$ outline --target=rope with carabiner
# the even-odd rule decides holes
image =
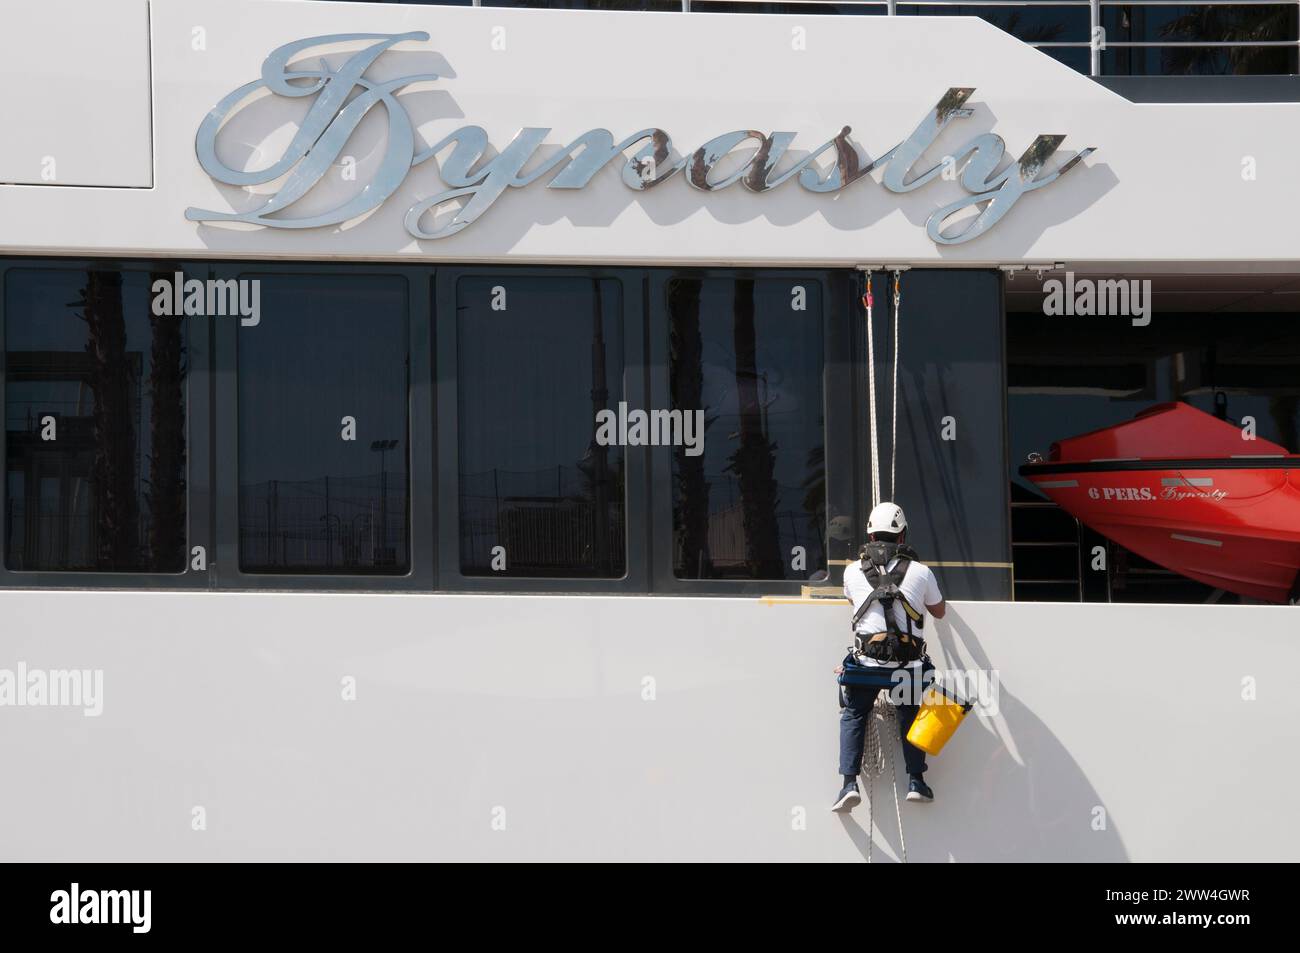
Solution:
[[[866,289],[862,301],[866,311],[867,325],[867,348],[869,436],[871,464],[871,502],[873,508],[882,501],[883,487],[881,482],[877,405],[876,367],[874,353],[874,298],[872,290],[873,270],[866,269]],[[898,387],[901,298],[901,270],[896,268],[893,272],[893,339],[891,413],[890,481],[889,486],[890,499],[894,498],[896,490]]]
[[[887,692],[883,691],[877,695],[873,709],[868,718],[861,767],[861,776],[866,787],[866,796],[868,808],[868,843],[867,862],[871,864],[875,830],[874,813],[874,779],[886,772],[892,781],[902,863],[908,863],[901,811],[897,774],[894,767],[893,740],[897,735],[898,724],[895,706],[888,701]],[[893,729],[887,732],[888,741],[882,741],[881,732],[886,728]]]
[[[871,468],[871,503],[873,508],[881,501],[880,490],[879,455],[877,424],[876,386],[874,353],[873,296],[872,288],[873,272],[870,268],[866,272],[866,291],[862,300],[866,310],[868,359],[867,363],[869,392],[869,420]]]
[[[897,442],[898,378],[900,344],[900,330],[901,274],[900,270],[894,269],[893,300],[894,320],[893,331],[893,365],[891,406],[892,410],[891,445],[890,500],[896,500],[896,489],[895,480],[896,474]]]

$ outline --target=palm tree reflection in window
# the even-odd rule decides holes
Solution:
[[[683,446],[674,449],[674,571],[679,578],[806,579],[825,566],[825,493],[822,436],[820,298],[811,292],[808,312],[795,312],[789,304],[790,282],[767,279],[679,278],[668,283],[666,301],[670,315],[670,395],[673,409],[688,413],[704,411],[704,454],[690,457]],[[794,560],[795,546],[801,548],[805,557]]]
[[[1161,27],[1158,34],[1162,40],[1182,42],[1245,42],[1297,40],[1297,9],[1295,4],[1195,6]],[[1161,50],[1162,74],[1264,74],[1275,75],[1296,73],[1296,47],[1235,47],[1172,47]]]
[[[700,323],[700,301],[701,281],[679,280],[671,283],[668,291],[671,320],[670,343],[673,371],[670,377],[671,408],[690,412],[697,408],[705,410],[705,445],[711,419],[703,402],[703,356]],[[679,575],[685,578],[711,578],[713,574],[708,550],[709,486],[705,476],[705,456],[687,456],[682,446],[675,450],[675,488],[674,498],[675,562]]]
[[[148,487],[144,496],[150,516],[148,545],[152,563],[159,571],[176,572],[184,569],[186,538],[186,495],[185,462],[186,456],[184,382],[186,371],[181,318],[154,315],[150,307],[151,346],[150,365],[150,449]],[[171,277],[160,273],[150,275],[150,288],[156,279]]]
[[[756,352],[754,285],[752,280],[737,281],[734,314],[735,364],[739,445],[731,456],[727,470],[736,474],[740,488],[744,530],[746,574],[754,578],[783,578],[784,570],[777,526],[777,488],[774,476],[776,446],[770,439],[766,422],[766,407],[760,399]]]
[[[95,506],[95,543],[93,557],[97,568],[132,567],[138,559],[138,502],[135,492],[135,435],[131,396],[134,373],[128,363],[121,274],[115,271],[91,271],[78,299],[69,306],[81,309],[77,316],[86,323],[89,385],[93,395],[92,432],[93,449],[92,478]]]
[[[129,352],[122,272],[113,270],[88,271],[85,284],[73,306],[87,326],[86,352],[89,357],[89,384],[93,397],[93,446],[92,481],[95,505],[94,567],[100,570],[178,572],[184,569],[185,513],[184,353],[181,316],[156,316],[145,301],[132,301],[132,306],[146,306],[151,337],[148,389],[149,467],[143,492],[138,489],[137,424],[142,422],[138,399],[141,368],[138,353]],[[171,280],[170,272],[150,274],[150,287],[156,278]]]
[[[590,502],[593,514],[592,549],[588,556],[597,576],[606,577],[615,575],[611,552],[612,525],[610,507],[612,485],[608,447],[597,440],[598,421],[601,411],[608,409],[609,393],[607,379],[606,352],[599,280],[593,280],[592,309],[593,322],[591,356],[592,384],[591,394],[592,406],[591,438],[586,453],[576,466],[583,476],[585,490],[583,497]]]
[[[6,280],[6,356],[7,438],[6,565],[17,570],[180,573],[185,567],[186,523],[185,476],[184,329],[181,318],[152,315],[150,285],[158,275],[106,268],[83,271],[37,268],[10,270]]]
[[[464,276],[457,281],[460,563],[464,575],[547,578],[620,578],[626,571],[624,447],[598,441],[600,411],[614,410],[623,399],[622,285],[614,279],[559,275]],[[494,288],[508,294],[509,308],[493,309]]]

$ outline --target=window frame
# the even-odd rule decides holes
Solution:
[[[224,590],[269,590],[431,592],[435,587],[437,555],[432,541],[437,525],[432,502],[434,491],[430,333],[431,318],[429,297],[423,293],[430,268],[420,266],[357,262],[334,264],[257,260],[211,263],[207,277],[219,279],[283,276],[367,276],[402,277],[407,283],[408,383],[407,395],[408,517],[409,564],[406,573],[262,573],[242,571],[239,562],[238,507],[239,503],[238,390],[237,336],[241,327],[237,320],[226,318],[213,319],[213,396],[214,416],[212,481],[218,489],[213,506],[217,546],[213,585]]]
[[[568,577],[465,576],[460,567],[458,350],[457,284],[464,277],[528,278],[533,277],[577,277],[596,280],[611,279],[621,282],[624,387],[623,399],[632,407],[646,407],[645,350],[644,268],[541,266],[450,265],[439,266],[429,279],[435,313],[441,316],[436,329],[436,410],[437,430],[438,526],[451,529],[435,535],[440,558],[436,589],[451,592],[584,593],[621,593],[646,595],[650,590],[648,513],[648,447],[625,447],[626,572],[620,578]]]
[[[105,589],[144,590],[155,589],[206,590],[216,586],[212,569],[215,556],[210,515],[210,416],[211,344],[209,319],[205,316],[178,318],[189,323],[186,341],[187,369],[184,382],[186,410],[186,522],[185,569],[178,573],[111,571],[11,570],[0,557],[0,589]],[[0,353],[6,354],[7,291],[10,272],[26,270],[81,272],[97,269],[130,272],[153,271],[182,272],[187,280],[205,275],[207,266],[189,260],[122,257],[5,257],[0,260]],[[0,472],[4,472],[4,484],[0,494],[8,508],[7,427],[5,440],[0,441]],[[208,570],[192,570],[194,547],[204,547]],[[7,375],[3,375],[5,386],[0,386],[0,413],[7,422]]]
[[[821,285],[823,437],[826,495],[826,581],[790,580],[678,579],[673,566],[673,515],[672,448],[651,447],[651,486],[663,488],[652,497],[649,510],[652,529],[651,591],[677,595],[799,595],[805,587],[842,586],[843,568],[856,552],[857,542],[833,540],[829,533],[830,521],[837,516],[848,515],[853,526],[864,526],[865,514],[859,505],[858,478],[854,464],[859,442],[853,383],[851,328],[860,311],[855,292],[855,272],[848,268],[811,268],[765,267],[743,268],[650,268],[647,296],[651,406],[668,408],[670,399],[669,354],[670,323],[665,296],[667,283],[676,278],[816,281]]]

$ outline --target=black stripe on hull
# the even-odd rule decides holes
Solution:
[[[1029,463],[1021,465],[1018,471],[1021,476],[1111,472],[1162,470],[1216,470],[1220,469],[1269,470],[1273,469],[1300,470],[1300,455],[1287,457],[1171,459],[1124,460],[1063,463]]]

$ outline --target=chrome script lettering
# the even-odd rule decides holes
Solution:
[[[461,126],[428,148],[417,151],[412,120],[394,94],[409,85],[438,80],[437,74],[416,74],[379,82],[364,75],[382,54],[402,41],[428,41],[428,33],[417,31],[399,34],[339,34],[306,38],[276,48],[264,61],[259,79],[240,87],[219,101],[199,126],[195,147],[200,166],[216,181],[233,186],[261,185],[285,176],[283,186],[257,208],[241,213],[188,208],[186,218],[198,222],[242,222],[272,228],[301,229],[343,224],[377,209],[401,186],[410,170],[451,149],[437,171],[447,188],[411,205],[403,220],[409,235],[425,241],[456,235],[482,217],[508,189],[521,189],[554,172],[546,189],[582,189],[609,163],[622,160],[622,183],[638,192],[654,188],[685,169],[688,186],[707,193],[739,184],[752,193],[768,192],[794,177],[807,192],[838,192],[880,167],[882,187],[894,193],[910,193],[964,163],[959,185],[969,194],[936,210],[927,220],[927,235],[938,244],[960,244],[977,238],[998,223],[1025,194],[1049,186],[1095,150],[1084,149],[1050,172],[1045,165],[1063,142],[1063,135],[1039,135],[1018,161],[999,171],[1007,149],[1000,136],[979,133],[942,162],[914,175],[914,168],[947,126],[974,113],[966,104],[974,88],[951,88],[906,139],[875,159],[865,158],[850,138],[850,126],[784,170],[777,171],[797,134],[743,129],[720,134],[688,154],[674,159],[671,137],[662,128],[647,127],[618,140],[606,129],[590,129],[545,159],[535,161],[551,128],[523,127],[500,153],[485,162],[490,146],[487,131],[476,125]],[[263,169],[231,169],[217,157],[216,140],[229,117],[262,91],[285,98],[315,98],[283,156]],[[363,117],[380,104],[387,116],[387,143],[379,167],[357,195],[324,212],[297,217],[283,213],[321,182]],[[290,64],[291,58],[315,46],[373,40],[334,70],[322,60],[316,69]],[[729,172],[716,173],[718,166],[744,144],[753,144],[749,156],[735,155]],[[446,222],[426,224],[426,217],[453,203],[458,204]],[[829,151],[835,162],[824,174],[816,163]],[[958,217],[972,207],[978,212]]]

